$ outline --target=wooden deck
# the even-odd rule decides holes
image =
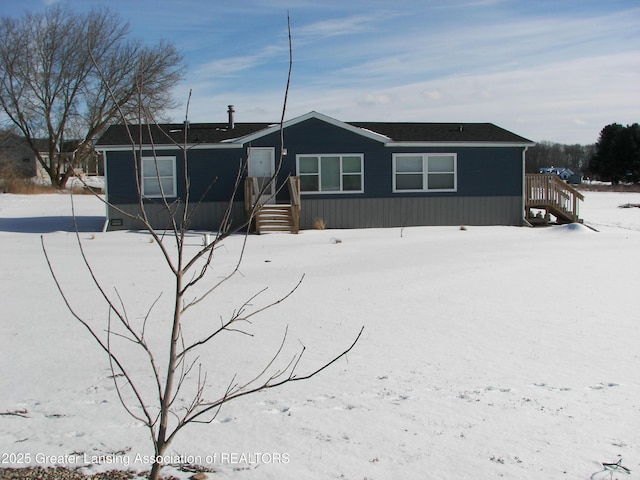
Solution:
[[[247,177],[245,181],[245,211],[248,219],[251,220],[251,226],[257,234],[268,232],[283,232],[298,233],[300,228],[300,208],[301,202],[299,177],[289,176],[286,183],[289,190],[290,203],[275,203],[275,194],[266,200],[268,201],[261,202],[257,199],[264,198],[264,192],[260,192],[258,180],[254,177]]]
[[[549,223],[551,214],[556,217],[556,223],[583,223],[579,216],[579,202],[584,200],[584,196],[577,190],[555,175],[541,174],[525,174],[525,217],[531,224],[540,223]],[[544,216],[532,214],[532,210],[544,211]]]

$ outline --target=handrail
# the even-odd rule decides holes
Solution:
[[[295,176],[288,176],[288,184],[291,201],[292,205],[301,206],[300,185],[300,181],[299,177]]]
[[[565,182],[555,175],[543,174],[526,174],[525,179],[525,207],[528,209],[537,207],[542,208],[548,207],[556,210],[568,218],[573,221],[579,221],[579,201],[584,200],[584,196],[577,190]]]
[[[259,194],[259,186],[256,177],[246,177],[244,185],[245,210],[248,214],[253,208],[255,204],[255,200]]]
[[[293,227],[292,229],[293,233],[298,233],[299,231],[301,203],[300,186],[300,181],[299,177],[295,176],[288,176],[288,184],[290,196],[291,206],[291,212]]]

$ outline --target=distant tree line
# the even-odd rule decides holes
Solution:
[[[640,126],[637,122],[626,126],[615,124],[608,125],[603,128],[596,143],[589,145],[581,145],[577,144],[569,145],[542,141],[527,150],[525,156],[525,167],[526,173],[537,173],[543,167],[556,167],[569,168],[574,172],[595,180],[608,181],[617,184],[622,182],[635,183],[640,183]]]
[[[578,144],[568,145],[545,141],[541,141],[534,146],[527,149],[525,156],[525,167],[526,173],[538,173],[540,168],[549,167],[553,166],[558,167],[568,168],[577,173],[587,175],[589,162],[595,148],[594,144],[588,145],[582,145]]]

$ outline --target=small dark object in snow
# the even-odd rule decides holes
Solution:
[[[620,205],[619,204],[619,208],[640,208],[640,204],[637,204],[628,203]]]
[[[4,412],[0,412],[0,415],[9,416],[17,416],[25,418],[29,418],[27,415],[28,411],[25,409],[19,409],[21,410],[8,411]]]
[[[622,458],[621,458],[615,463],[605,463],[603,462],[602,464],[605,470],[609,470],[619,472],[617,471],[622,472],[627,474],[631,474],[631,470],[625,467],[621,464]]]

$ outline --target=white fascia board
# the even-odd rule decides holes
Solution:
[[[435,147],[439,148],[446,147],[450,148],[453,147],[527,147],[534,146],[536,143],[514,142],[388,142],[383,146],[399,148],[405,147],[410,148],[421,147],[425,148],[430,147]]]
[[[351,132],[379,142],[388,142],[392,139],[384,135],[379,134],[370,130],[360,128],[314,111],[284,122],[282,125],[283,129],[314,118]],[[280,124],[274,124],[274,125],[262,130],[246,136],[231,140],[226,141],[233,142],[240,144],[245,144],[279,131],[280,129]]]
[[[96,151],[133,151],[131,150],[139,151],[141,148],[147,150],[151,149],[158,150],[166,150],[170,149],[172,150],[185,148],[184,144],[176,145],[167,145],[169,144],[157,145],[146,144],[140,145],[136,144],[134,148],[130,145],[124,146],[126,145],[100,145],[96,146]],[[235,149],[242,148],[242,144],[230,143],[200,143],[196,144],[186,144],[186,150],[207,149]]]

